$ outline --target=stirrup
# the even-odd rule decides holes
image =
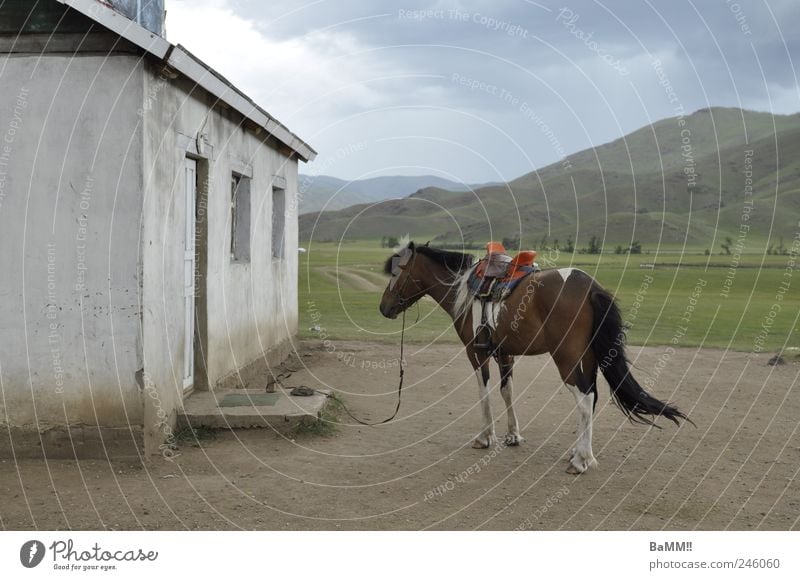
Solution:
[[[473,341],[473,349],[478,350],[485,351],[490,354],[494,349],[491,338],[491,330],[489,326],[485,324],[481,324],[476,329]],[[479,343],[480,338],[486,338],[485,343],[482,339]]]

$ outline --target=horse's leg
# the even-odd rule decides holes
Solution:
[[[508,426],[508,432],[505,438],[505,444],[509,446],[515,446],[520,444],[524,440],[519,433],[517,417],[513,407],[512,386],[513,365],[514,361],[513,356],[501,355],[498,359],[501,377],[501,383],[500,390],[506,405]]]
[[[589,384],[590,391],[593,396],[593,411],[596,406],[598,397],[597,388],[597,380],[599,365],[594,354],[591,350],[587,350],[584,355],[581,362],[581,369],[584,377]]]
[[[473,365],[478,383],[479,391],[479,396],[482,412],[482,431],[475,440],[472,447],[477,449],[488,448],[494,446],[496,442],[496,438],[493,419],[489,397],[489,381],[490,377],[489,368],[489,362],[490,358],[488,354],[475,351],[470,344],[468,348],[468,355]]]
[[[582,473],[597,463],[592,451],[592,432],[593,412],[596,399],[596,388],[593,381],[585,376],[581,369],[581,357],[555,354],[553,356],[564,383],[574,396],[579,415],[578,420],[578,437],[576,446],[573,450],[567,472],[574,474]],[[584,368],[589,370],[597,364],[591,360],[587,360]]]

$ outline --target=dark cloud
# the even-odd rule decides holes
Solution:
[[[349,177],[370,171],[420,173],[400,167],[427,165],[471,182],[513,177],[581,148],[608,141],[649,122],[674,114],[675,106],[665,88],[664,78],[687,113],[710,105],[726,105],[788,113],[800,110],[796,73],[800,8],[794,0],[679,1],[579,0],[550,1],[502,0],[422,1],[290,0],[268,4],[257,0],[232,0],[229,4],[269,39],[310,39],[321,33],[350,37],[375,65],[356,79],[382,98],[372,111],[367,110],[345,90],[332,95],[322,119],[307,111],[292,127],[313,134],[322,159],[348,142],[367,141],[372,144],[358,154],[339,161],[327,172]],[[318,132],[314,128],[333,123],[330,130]],[[660,60],[661,77],[652,63]],[[402,78],[383,78],[394,71]]]

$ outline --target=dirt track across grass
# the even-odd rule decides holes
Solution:
[[[567,453],[575,439],[576,415],[572,396],[561,385],[549,356],[519,359],[515,373],[515,397],[525,443],[521,447],[479,451],[469,447],[480,423],[475,378],[460,348],[453,345],[425,347],[413,345],[407,349],[407,379],[399,420],[381,427],[340,425],[332,435],[302,433],[287,439],[265,428],[222,433],[215,438],[184,444],[173,462],[157,458],[146,464],[94,461],[10,461],[0,464],[0,521],[3,529],[516,529],[800,529],[800,364],[767,366],[769,355],[658,347],[630,349],[640,381],[659,397],[676,403],[692,417],[698,427],[661,422],[662,430],[630,424],[613,404],[602,378],[593,440],[599,468],[577,477],[565,473]],[[286,385],[336,388],[358,416],[375,421],[388,416],[394,408],[398,357],[397,347],[368,343],[336,343],[333,353],[310,341],[302,345],[304,367],[285,380]],[[499,435],[506,433],[503,402],[495,388],[491,396]]]

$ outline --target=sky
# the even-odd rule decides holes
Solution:
[[[319,152],[316,161],[300,167],[303,173],[331,175],[349,180],[385,175],[433,174],[466,184],[509,180],[557,161],[574,152],[611,141],[652,122],[716,105],[790,114],[800,111],[798,72],[800,65],[800,3],[795,0],[540,0],[363,1],[345,0],[167,0],[167,39],[179,43],[220,72]]]

